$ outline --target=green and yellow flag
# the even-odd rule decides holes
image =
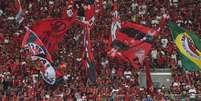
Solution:
[[[172,33],[173,38],[179,52],[179,58],[182,62],[182,66],[185,70],[190,71],[194,71],[201,70],[201,51],[198,50],[201,50],[201,41],[200,39],[195,33],[186,31],[186,30],[178,26],[174,23],[172,21],[168,21],[168,26]]]

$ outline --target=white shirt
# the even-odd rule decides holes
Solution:
[[[6,18],[9,20],[14,20],[15,19],[12,15],[11,17]]]
[[[132,78],[131,77],[131,71],[124,71],[124,76],[128,79]]]
[[[104,60],[106,61],[102,61],[101,64],[103,67],[106,67],[107,63],[108,65],[108,60]]]
[[[5,38],[4,43],[9,43],[9,41],[10,40],[6,39]]]
[[[157,24],[159,24],[159,21],[155,19],[151,21],[151,23],[152,25]]]
[[[157,59],[157,50],[155,49],[151,51],[152,60],[153,59]]]
[[[176,54],[172,54],[171,57],[171,59],[175,59],[173,60],[177,61]]]
[[[196,94],[196,89],[195,88],[192,88],[190,89],[189,90],[190,95],[192,93]]]
[[[131,6],[131,10],[134,11],[138,5],[137,3],[132,3]]]
[[[3,12],[0,8],[0,17],[3,13]]]
[[[180,85],[179,82],[175,82],[174,81],[173,86],[179,86]]]
[[[161,38],[161,43],[163,48],[166,48],[168,43],[168,39],[164,39],[166,38],[162,39]]]
[[[140,24],[146,25],[146,21],[140,21]]]
[[[115,74],[116,72],[116,71],[113,67],[112,69],[112,74]]]
[[[182,63],[181,60],[178,60],[178,64],[181,68],[182,67]]]

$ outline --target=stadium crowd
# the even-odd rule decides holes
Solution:
[[[143,67],[139,70],[133,69],[129,63],[123,63],[116,59],[112,59],[107,56],[108,47],[107,47],[108,39],[110,35],[111,13],[113,3],[112,0],[95,0],[98,9],[96,9],[94,30],[91,35],[91,40],[97,68],[97,82],[94,86],[87,82],[87,79],[83,70],[81,62],[83,42],[81,34],[82,30],[79,25],[75,24],[65,33],[64,41],[59,46],[59,50],[51,54],[53,55],[55,63],[53,64],[64,73],[64,83],[59,84],[55,87],[45,85],[39,74],[39,71],[36,64],[26,59],[26,55],[21,48],[21,44],[25,31],[24,26],[31,26],[35,21],[49,17],[62,17],[62,12],[66,9],[66,5],[64,5],[64,0],[22,0],[22,6],[25,11],[24,15],[25,19],[20,26],[15,23],[15,15],[17,12],[14,0],[0,0],[0,81],[0,99],[4,101],[83,101],[145,101],[143,100],[151,101],[150,98],[154,101],[178,101],[178,99],[185,99],[185,101],[196,98],[201,99],[201,72],[188,72],[183,70],[181,61],[177,57],[177,51],[168,28],[166,27],[161,31],[159,37],[155,39],[153,48],[149,57],[152,61],[152,69],[163,68],[170,68],[171,70],[173,81],[172,86],[168,89],[162,87],[155,90],[154,96],[146,91],[146,89],[139,86],[138,77],[138,73],[144,69]],[[121,20],[126,20],[135,22],[153,28],[157,28],[161,19],[163,14],[169,14],[170,16],[178,25],[196,33],[201,36],[201,2],[198,0],[117,0]],[[80,4],[84,7],[87,4],[81,0],[73,0]]]

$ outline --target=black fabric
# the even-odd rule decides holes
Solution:
[[[95,0],[86,0],[87,3],[91,5],[94,4]]]
[[[116,48],[121,51],[122,50],[128,50],[130,47],[118,40],[114,40],[112,43],[112,47]]]
[[[143,38],[145,35],[145,34],[139,31],[132,28],[127,27],[125,28],[121,28],[120,31],[121,32],[132,38],[136,39],[134,40],[139,40]]]
[[[80,5],[78,9],[77,15],[81,17],[84,17],[85,15],[84,8]]]

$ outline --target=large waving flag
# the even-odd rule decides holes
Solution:
[[[94,61],[95,62],[92,50],[91,49],[90,33],[90,29],[89,26],[86,26],[84,29],[84,45],[83,60],[83,64],[87,72],[88,77],[91,82],[95,83],[96,81],[96,69],[95,65]]]
[[[200,45],[201,41],[200,38],[194,33],[193,32],[189,32],[182,28],[178,26],[174,23],[172,21],[168,21],[168,26],[172,33],[173,38],[178,49],[180,54],[179,53],[180,57],[179,58],[182,62],[182,66],[185,70],[192,71],[196,71],[201,69],[201,43]]]
[[[64,35],[69,27],[72,25],[75,20],[75,16],[74,16],[70,19],[62,19],[50,18],[42,20],[37,21],[32,27],[31,29],[37,34],[44,44],[47,49],[50,53],[53,52],[58,49],[58,44],[62,42],[64,38]]]
[[[43,44],[43,43],[39,38],[32,30],[27,27],[26,26],[27,31],[25,36],[24,37],[22,44],[22,48],[26,48],[29,49],[29,50],[32,54],[32,56],[40,56],[47,59],[52,62],[52,60],[51,56]]]
[[[143,26],[133,22],[128,22],[124,21],[120,23],[118,15],[118,12],[114,11],[113,16],[113,21],[111,27],[111,36],[109,40],[109,48],[112,50],[107,53],[109,53],[111,57],[115,57],[126,62],[130,62],[134,68],[139,68],[142,63],[143,63],[144,57],[148,55],[150,52],[152,46],[152,42],[154,38],[158,36],[159,32],[164,26],[166,24],[164,24],[167,20],[168,17],[165,15],[164,14],[163,18],[160,23],[160,27],[157,30]],[[114,8],[116,8],[115,6]]]
[[[130,62],[133,66],[135,68],[139,68],[141,63],[143,62],[145,56],[149,54],[150,50],[151,50],[153,37],[155,37],[158,33],[158,31],[156,31],[150,28],[148,28],[132,22],[122,22],[120,26],[117,24],[120,22],[114,22],[113,24],[112,22],[111,33],[111,50],[115,50],[113,49],[119,50],[115,52],[117,54],[114,54],[114,51],[109,52],[109,54],[113,54],[113,56],[125,61]],[[116,29],[115,27],[116,25]]]

